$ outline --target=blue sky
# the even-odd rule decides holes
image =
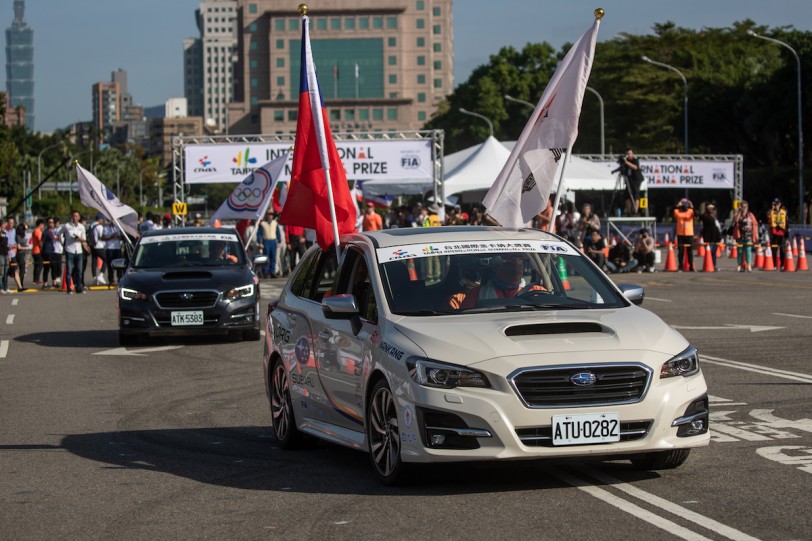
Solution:
[[[37,130],[51,131],[77,121],[91,119],[91,86],[96,82],[110,79],[112,71],[120,67],[128,72],[129,90],[136,102],[147,107],[162,104],[167,98],[183,96],[182,63],[182,39],[198,36],[193,14],[200,0],[26,0],[26,20],[35,32],[35,101]],[[453,6],[455,61],[455,79],[457,84],[465,80],[474,68],[484,63],[503,46],[523,47],[526,43],[546,41],[558,48],[566,42],[574,42],[591,23],[593,8],[602,7],[606,10],[598,40],[610,39],[620,33],[649,34],[654,23],[670,21],[687,28],[724,27],[747,18],[772,27],[791,25],[802,30],[812,30],[812,0],[614,0],[586,2],[582,0],[455,0]],[[0,1],[0,29],[8,29],[13,18],[13,0]],[[5,89],[5,69],[0,72],[0,88]],[[318,1],[309,2],[312,13],[317,11]],[[292,12],[298,4],[297,0],[289,2]]]

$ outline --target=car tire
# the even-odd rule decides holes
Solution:
[[[369,395],[366,412],[366,431],[369,455],[375,475],[384,485],[393,486],[403,484],[405,480],[408,467],[402,460],[399,422],[394,397],[385,379],[378,379]]]
[[[118,339],[120,346],[133,346],[138,344],[138,336],[134,335],[127,334],[119,331],[119,335]]]
[[[245,341],[256,341],[260,340],[261,335],[259,329],[250,329],[252,330],[242,331],[242,339]]]
[[[282,360],[277,358],[272,366],[270,378],[271,386],[271,401],[272,425],[273,431],[279,445],[283,449],[294,449],[300,446],[302,442],[302,433],[297,429],[290,396],[288,376]]]
[[[635,468],[648,471],[672,469],[681,466],[687,459],[691,449],[678,449],[669,451],[656,452],[634,456],[629,459]]]

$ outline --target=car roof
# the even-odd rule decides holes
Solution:
[[[185,227],[177,227],[158,229],[152,229],[142,233],[142,237],[147,237],[167,235],[169,234],[174,235],[224,234],[233,234],[239,236],[238,232],[234,228],[226,227],[201,227],[187,226]]]
[[[484,226],[444,226],[442,227],[417,227],[392,229],[359,233],[343,236],[341,240],[350,242],[359,236],[368,238],[377,248],[383,248],[402,245],[441,242],[458,242],[490,240],[494,241],[509,240],[561,240],[559,237],[548,232],[532,229],[518,229]]]

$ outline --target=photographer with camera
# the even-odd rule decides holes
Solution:
[[[693,205],[687,198],[682,198],[673,212],[674,219],[676,224],[676,233],[679,265],[678,270],[681,271],[685,270],[694,271],[693,255],[692,248],[694,232],[694,219],[695,215]],[[687,269],[685,259],[687,256]]]
[[[637,215],[639,209],[640,189],[643,179],[643,175],[641,170],[639,161],[635,156],[632,148],[627,148],[626,153],[618,158],[618,163],[621,173],[626,180],[631,199],[631,206],[633,214]]]

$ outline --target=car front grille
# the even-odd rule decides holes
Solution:
[[[155,295],[156,301],[160,308],[165,309],[189,309],[196,308],[201,309],[213,307],[217,301],[218,297],[218,292],[205,290],[207,291],[176,291],[160,292]]]
[[[537,408],[581,407],[607,405],[629,404],[641,401],[647,390],[651,377],[651,369],[639,363],[612,363],[596,365],[571,365],[542,368],[523,369],[513,374],[508,378],[515,390],[527,407]],[[578,385],[572,381],[577,379],[576,374],[594,382],[587,384]]]
[[[538,427],[516,429],[516,433],[524,445],[530,447],[553,447],[552,438],[552,426]],[[622,442],[639,440],[645,437],[648,433],[652,424],[651,420],[644,421],[620,422],[620,441]]]

